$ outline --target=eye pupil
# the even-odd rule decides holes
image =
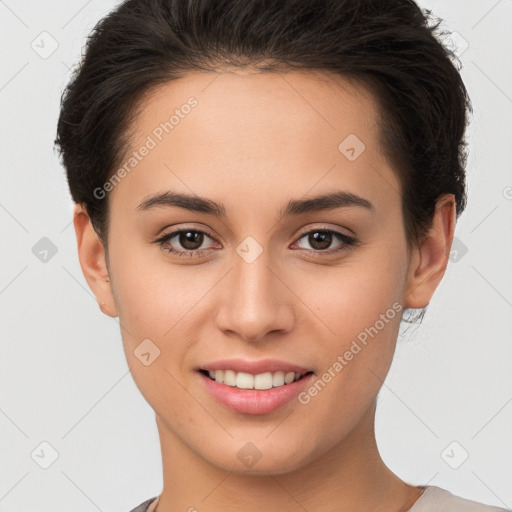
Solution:
[[[179,240],[180,244],[185,248],[191,250],[196,250],[202,245],[204,234],[200,232],[188,231],[180,233]],[[199,239],[199,244],[198,242]]]
[[[319,250],[328,248],[332,242],[332,234],[328,232],[319,231],[309,234],[309,242],[312,247]],[[320,244],[317,243],[320,242]]]

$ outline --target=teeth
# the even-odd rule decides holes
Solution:
[[[242,389],[254,389],[254,376],[251,374],[243,372],[239,372],[236,376],[236,387]]]
[[[285,381],[285,375],[283,371],[278,371],[273,374],[273,386],[276,387],[284,385]]]
[[[244,372],[236,372],[232,370],[217,370],[213,371],[209,370],[207,374],[214,380],[232,387],[236,387],[240,389],[248,389],[265,390],[289,384],[300,379],[304,374],[299,373],[278,371],[274,372],[267,372],[255,375]]]
[[[225,370],[224,375],[224,381],[223,379],[224,384],[234,387],[237,385],[237,378],[236,373],[232,370]]]
[[[285,384],[288,384],[294,381],[295,375],[295,373],[293,372],[287,372],[285,376]]]
[[[273,376],[271,372],[266,372],[268,373],[259,374],[254,377],[254,389],[263,390],[267,389],[271,389],[273,386]]]

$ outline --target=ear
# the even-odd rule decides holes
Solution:
[[[114,318],[118,316],[111,285],[104,246],[93,227],[85,208],[80,204],[76,204],[74,208],[74,213],[73,220],[77,241],[78,255],[83,274],[95,296],[103,313]]]
[[[408,308],[422,308],[428,305],[446,270],[448,263],[455,229],[456,217],[455,198],[453,194],[444,194],[437,202],[432,227],[422,241],[420,247],[413,248],[408,274],[404,306]]]

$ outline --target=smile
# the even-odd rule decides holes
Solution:
[[[254,375],[246,372],[237,372],[233,370],[225,369],[227,370],[200,370],[203,374],[209,376],[209,378],[217,382],[231,387],[235,387],[239,389],[258,390],[267,390],[273,388],[284,386],[299,380],[311,372],[297,373],[299,372],[287,372],[283,371],[267,372]]]

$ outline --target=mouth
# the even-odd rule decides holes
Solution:
[[[311,366],[305,366],[289,361],[269,358],[257,360],[251,360],[243,358],[230,358],[209,362],[204,362],[195,369],[204,391],[218,403],[235,412],[243,414],[256,415],[269,414],[286,406],[295,407],[295,400],[298,396],[314,379],[315,371],[311,370]]]
[[[301,380],[314,373],[312,371],[301,372],[283,371],[266,372],[257,374],[253,374],[246,372],[238,372],[230,369],[220,370],[212,370],[200,369],[199,372],[211,380],[221,384],[242,390],[268,390],[274,388],[280,388]]]

